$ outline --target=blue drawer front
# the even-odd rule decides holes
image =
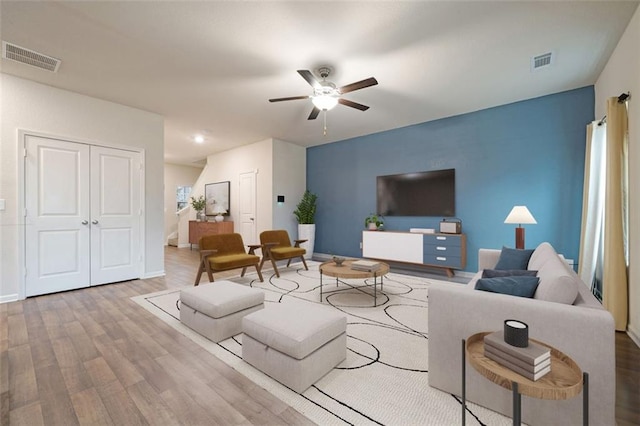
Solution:
[[[425,235],[423,240],[425,247],[429,245],[443,246],[454,247],[461,247],[462,243],[461,242],[461,236],[457,235],[443,235],[437,234],[439,235]]]
[[[461,257],[461,248],[458,246],[436,245],[429,245],[424,245],[424,252],[423,250],[424,255],[445,256],[454,256]]]
[[[461,256],[441,255],[434,255],[424,254],[424,263],[428,265],[433,265],[460,269],[462,267],[461,262]]]

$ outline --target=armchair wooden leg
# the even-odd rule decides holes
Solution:
[[[257,264],[255,266],[258,276],[260,280],[260,282],[262,282],[264,281],[263,278],[261,271],[261,267]]]
[[[285,266],[289,267],[292,259],[290,259],[292,258],[288,259],[287,265]]]
[[[244,277],[247,267],[243,267],[241,274],[241,277]]]
[[[306,262],[303,255],[302,257],[301,255],[301,259],[303,264],[305,268],[305,270],[309,270],[308,269]]]
[[[270,257],[271,262],[277,277],[279,278],[280,276],[277,266],[276,261],[272,258],[274,257]]]
[[[209,282],[214,282],[214,280],[211,268],[209,263],[206,259],[204,260],[205,264],[205,268],[207,272],[209,280]]]
[[[201,278],[201,276],[204,271],[204,266],[203,268],[204,262],[204,260],[201,260],[198,270],[196,278],[194,284],[194,286],[198,286]]]

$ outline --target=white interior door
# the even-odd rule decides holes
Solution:
[[[140,194],[141,153],[109,148],[92,146],[91,151],[91,285],[96,285],[138,278],[140,274],[141,255],[140,244],[140,223],[141,217]]]
[[[26,155],[25,160],[25,260],[26,273],[25,284],[25,296],[31,296],[136,278],[140,277],[142,247],[140,238],[141,208],[140,186],[142,169],[140,153],[28,135],[25,140]]]
[[[90,278],[90,256],[89,165],[90,147],[86,145],[31,136],[26,136],[25,175],[26,269],[25,296],[30,296],[84,287],[88,285]]]
[[[240,174],[239,179],[239,197],[240,233],[245,244],[259,244],[256,231],[257,227],[256,206],[256,173],[255,171]]]

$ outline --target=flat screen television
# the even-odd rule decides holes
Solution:
[[[439,170],[381,176],[377,176],[377,212],[385,216],[437,216],[450,217],[455,216],[455,169]]]

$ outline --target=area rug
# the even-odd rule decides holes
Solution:
[[[386,274],[382,286],[377,287],[377,306],[373,307],[373,280],[346,280],[323,277],[323,301],[320,300],[320,276],[317,262],[310,261],[308,272],[296,264],[281,269],[281,278],[265,273],[265,280],[262,284],[254,273],[228,280],[265,291],[265,303],[323,304],[344,313],[348,317],[347,334],[347,359],[301,394],[294,392],[243,361],[241,355],[242,333],[216,344],[194,332],[179,322],[179,289],[133,297],[134,301],[259,385],[318,424],[440,425],[461,424],[461,403],[458,397],[428,386],[428,287],[436,280],[393,273]],[[500,414],[468,402],[467,407],[467,424],[486,425],[511,425],[511,420]]]

